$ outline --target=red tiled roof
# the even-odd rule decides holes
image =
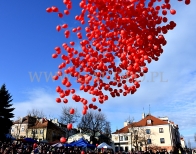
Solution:
[[[29,129],[34,128],[34,129],[37,128],[46,128],[48,124],[48,121],[46,121],[42,122],[42,123],[37,120],[34,126],[30,127],[29,128]]]
[[[50,121],[45,119],[44,118],[42,122],[38,120],[36,122],[34,125],[34,126],[29,127],[29,129],[43,128],[54,129],[60,129],[60,128]]]
[[[165,125],[169,123],[162,120],[151,115],[147,115],[144,119],[140,120],[140,121],[129,124],[128,125],[113,133],[114,134],[123,133],[127,133],[129,132],[128,128],[133,127],[139,127],[150,126],[161,125]],[[147,124],[147,120],[151,120],[151,124]]]
[[[169,123],[167,122],[162,120],[151,115],[147,115],[145,118],[137,122],[135,126],[137,127],[150,126],[161,125],[165,125]],[[147,124],[147,120],[151,120],[151,124]]]

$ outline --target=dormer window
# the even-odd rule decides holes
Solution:
[[[151,120],[147,120],[147,124],[151,124]]]

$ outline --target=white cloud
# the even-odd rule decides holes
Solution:
[[[59,115],[61,115],[62,107],[66,105],[69,106],[76,107],[67,103],[69,104],[60,103],[56,103],[56,98],[59,97],[57,93],[53,91],[49,88],[36,88],[38,89],[33,89],[29,91],[26,92],[27,99],[21,102],[14,102],[13,106],[15,107],[14,113],[16,118],[20,116],[25,116],[27,115],[27,111],[29,111],[33,109],[37,109],[44,112],[45,115],[49,118],[59,118]]]

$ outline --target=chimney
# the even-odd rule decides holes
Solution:
[[[124,123],[124,127],[126,127],[130,122],[129,121],[125,121]]]
[[[145,117],[145,113],[142,113],[142,119],[146,118]]]
[[[40,119],[40,123],[43,123],[43,119]]]

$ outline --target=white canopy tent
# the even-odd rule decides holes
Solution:
[[[57,143],[50,146],[54,147],[63,147],[63,144],[61,143]]]
[[[104,148],[111,149],[113,148],[107,144],[104,142],[97,146],[98,149]]]

